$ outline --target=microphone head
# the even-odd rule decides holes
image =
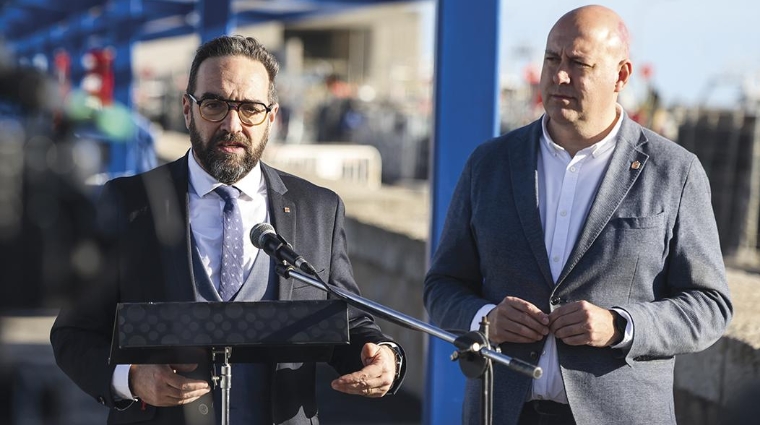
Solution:
[[[272,225],[268,223],[259,223],[252,228],[250,232],[250,238],[252,243],[255,247],[259,249],[263,249],[264,245],[264,235],[270,234],[276,237],[276,233]]]

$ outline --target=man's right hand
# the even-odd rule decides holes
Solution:
[[[488,314],[489,328],[489,339],[496,344],[500,344],[504,342],[523,343],[529,343],[539,341],[549,333],[549,316],[532,304],[517,297],[507,297]]]
[[[150,405],[159,407],[176,406],[191,403],[210,391],[210,386],[208,382],[201,380],[190,379],[177,374],[176,372],[189,372],[197,369],[197,364],[157,365],[144,365],[132,364],[130,368],[129,375],[130,389],[133,395]]]

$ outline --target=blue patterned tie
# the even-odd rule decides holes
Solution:
[[[213,190],[225,201],[223,212],[223,240],[221,260],[219,294],[224,301],[230,301],[239,290],[243,283],[243,255],[244,251],[243,240],[243,228],[241,214],[238,204],[239,190],[233,186],[220,186]]]

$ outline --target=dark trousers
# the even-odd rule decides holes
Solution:
[[[518,421],[518,425],[576,425],[569,405],[543,400],[534,400],[525,403]]]

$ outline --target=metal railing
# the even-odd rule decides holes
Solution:
[[[363,145],[339,144],[316,144],[280,145],[272,144],[267,147],[264,156],[264,161],[273,166],[294,174],[326,180],[344,182],[376,190],[381,185],[382,163],[380,154],[375,147]]]
[[[760,130],[756,115],[740,111],[695,110],[689,112],[679,128],[678,143],[698,156],[710,180],[712,196],[712,201],[724,256],[730,265],[756,268],[760,267]]]

